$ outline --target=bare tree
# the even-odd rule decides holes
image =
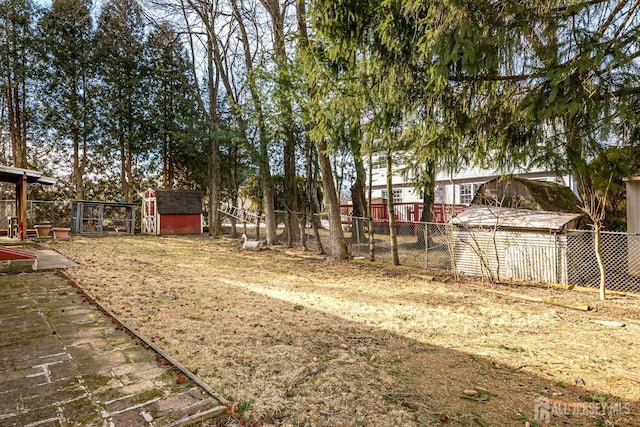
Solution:
[[[285,38],[286,34],[285,21],[289,7],[296,3],[292,0],[260,0],[271,20],[271,24],[273,44],[273,59],[276,66],[276,78],[277,88],[275,92],[279,114],[278,127],[283,140],[284,188],[284,200],[286,208],[285,219],[285,229],[288,246],[292,247],[298,225],[297,215],[298,207],[298,192],[296,178],[296,128],[293,113],[289,60],[286,49]]]
[[[582,195],[583,201],[583,205],[581,208],[593,223],[591,225],[594,231],[594,235],[593,239],[594,247],[593,247],[596,258],[599,271],[600,280],[599,287],[599,296],[600,300],[606,300],[606,281],[607,283],[606,271],[601,250],[601,232],[605,223],[607,199],[608,199],[608,193],[611,183],[612,175],[605,189],[604,193],[593,191],[587,192]]]
[[[218,6],[218,1],[206,2],[187,0],[180,0],[179,9],[185,23],[194,80],[198,81],[198,72],[196,68],[197,60],[197,52],[204,48],[205,56],[204,69],[206,73],[206,90],[205,94],[198,86],[197,95],[197,101],[200,107],[201,111],[205,112],[208,125],[209,152],[208,167],[208,211],[209,235],[215,237],[219,233],[220,215],[218,209],[221,191],[221,168],[219,134],[219,122],[218,101],[220,81],[220,74],[215,61],[215,36],[213,31],[217,16],[220,12]],[[199,23],[192,22],[193,13],[199,19]],[[205,28],[205,34],[195,28]],[[166,7],[174,5],[168,4],[162,4]]]

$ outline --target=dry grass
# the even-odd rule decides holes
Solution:
[[[219,392],[237,403],[244,419],[265,425],[367,426],[446,425],[524,426],[527,421],[534,425],[534,401],[538,395],[569,403],[593,400],[608,404],[621,414],[554,415],[550,425],[640,425],[640,377],[636,349],[640,338],[640,298],[618,297],[600,304],[595,294],[531,285],[491,285],[491,289],[596,306],[596,311],[586,312],[485,292],[479,283],[456,283],[446,276],[428,279],[429,272],[358,262],[336,262],[320,259],[304,259],[282,251],[242,252],[239,240],[224,238],[213,240],[203,236],[166,238],[132,237],[80,238],[52,243],[52,247],[81,265],[67,272],[121,318],[196,373]],[[624,321],[626,327],[611,327],[592,322],[596,319]],[[462,391],[475,388],[480,391],[472,398]],[[233,426],[233,418],[219,421]]]

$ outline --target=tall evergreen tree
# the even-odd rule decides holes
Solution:
[[[94,98],[95,79],[94,74],[94,67],[92,63],[93,47],[92,21],[89,2],[85,0],[55,0],[50,10],[44,15],[39,24],[42,39],[40,75],[43,89],[40,94],[41,103],[44,111],[45,125],[55,130],[58,138],[63,141],[65,146],[70,145],[73,165],[72,181],[76,198],[82,201],[85,197],[85,177],[89,163],[90,152],[95,129]]]
[[[8,132],[12,150],[12,158],[14,166],[27,168],[27,145],[30,101],[29,103],[30,89],[29,81],[33,71],[34,41],[32,35],[35,18],[35,11],[32,2],[28,0],[5,0],[0,3],[0,83],[2,87],[3,109],[1,117],[3,117],[2,130]]]
[[[201,188],[207,188],[207,163],[206,124],[203,120],[204,113],[198,106],[195,85],[191,74],[189,61],[185,58],[183,47],[174,29],[167,24],[162,24],[151,33],[145,46],[146,57],[149,68],[144,85],[148,97],[149,137],[155,147],[155,151],[160,158],[163,187],[170,188],[177,186],[197,186]]]
[[[122,197],[128,202],[133,202],[136,180],[136,164],[140,156],[148,154],[147,125],[147,97],[143,84],[148,68],[144,61],[144,35],[145,29],[141,6],[134,0],[111,0],[104,4],[98,23],[95,38],[96,48],[94,60],[98,66],[99,90],[97,95],[101,129],[101,138],[106,155],[118,160],[120,165],[119,171]]]
[[[580,193],[587,204],[594,190],[587,167],[588,160],[596,155],[614,139],[622,140],[636,132],[623,133],[640,105],[640,76],[637,59],[640,54],[637,41],[640,34],[640,7],[633,1],[553,2],[496,2],[485,0],[466,2],[435,1],[426,3],[412,0],[359,2],[355,1],[314,1],[315,23],[334,51],[344,50],[347,45],[365,46],[373,50],[384,67],[403,62],[412,69],[415,83],[399,88],[409,94],[415,112],[427,122],[426,140],[442,140],[443,132],[447,132],[451,164],[464,156],[495,167],[526,166],[538,163],[552,164],[576,175]]]

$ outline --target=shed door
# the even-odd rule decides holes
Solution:
[[[156,199],[155,197],[146,197],[143,199],[142,216],[142,230],[141,230],[143,234],[150,234],[157,235],[159,230],[157,226],[158,224],[157,218]]]

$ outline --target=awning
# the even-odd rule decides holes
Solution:
[[[464,211],[451,220],[452,224],[462,227],[479,227],[488,228],[495,227],[503,229],[538,230],[560,231],[565,230],[571,226],[575,226],[577,220],[578,220],[585,214],[551,212],[545,211],[535,211],[523,209],[502,208],[479,205],[471,205]]]
[[[38,171],[7,166],[0,165],[0,181],[3,182],[16,183],[21,180],[26,176],[27,183],[38,183],[46,185],[53,185],[58,181],[54,178],[46,177],[43,173]]]
[[[42,172],[14,167],[0,165],[0,182],[14,183],[16,187],[16,214],[20,229],[20,240],[24,239],[28,225],[27,222],[27,185],[33,183],[37,183],[45,185],[52,185],[56,183],[56,179],[44,176]]]

